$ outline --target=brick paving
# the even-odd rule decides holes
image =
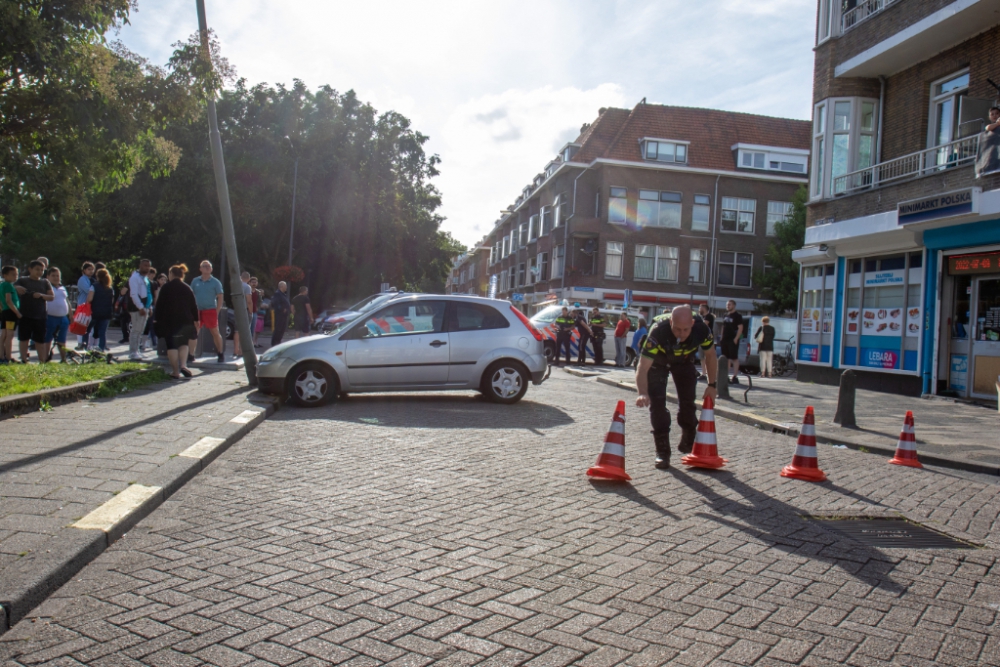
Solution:
[[[950,471],[901,469],[869,454],[820,446],[820,463],[831,479],[822,485],[780,478],[777,471],[792,458],[793,441],[721,419],[717,424],[721,453],[732,461],[723,471],[654,470],[646,414],[628,407],[627,458],[632,485],[592,482],[582,473],[595,460],[621,390],[558,373],[516,406],[495,406],[468,395],[357,396],[320,410],[283,409],[231,449],[0,639],[0,659],[12,665],[577,665],[854,665],[1000,665],[1000,587],[997,486],[992,478]],[[985,547],[972,550],[878,550],[841,538],[801,515],[902,514]]]
[[[134,483],[162,485],[170,479],[161,479],[165,464],[202,437],[235,428],[227,422],[248,408],[249,389],[243,372],[199,373],[189,381],[160,383],[109,399],[83,401],[2,421],[0,429],[0,602],[10,602],[23,593],[24,585],[56,561],[71,558],[81,547],[81,531],[68,526]]]
[[[740,386],[730,386],[732,400],[723,402],[725,407],[747,411],[778,422],[800,424],[806,405],[814,405],[817,426],[826,433],[841,433],[845,439],[862,444],[895,448],[906,412],[911,409],[915,414],[916,436],[920,451],[981,464],[1000,466],[1000,439],[995,434],[1000,425],[1000,415],[995,404],[990,406],[940,397],[920,398],[857,389],[855,410],[859,429],[843,429],[833,421],[836,412],[839,388],[835,386],[802,383],[790,378],[752,378],[753,389],[743,398],[748,386],[744,376]],[[634,382],[634,370],[598,369],[588,365],[586,372],[629,382]]]

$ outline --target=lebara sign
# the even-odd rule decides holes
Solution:
[[[870,348],[862,348],[861,353],[861,365],[866,367],[888,369],[899,369],[899,354],[897,350],[893,350]]]
[[[901,225],[969,214],[977,212],[979,188],[970,188],[962,190],[898,203],[898,211],[897,222]]]

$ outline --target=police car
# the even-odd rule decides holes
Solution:
[[[550,305],[532,316],[531,323],[544,335],[545,355],[549,363],[554,363],[556,354],[556,338],[558,330],[555,321],[561,314],[563,305]],[[605,335],[603,346],[604,358],[606,362],[614,362],[616,353],[614,339],[614,331],[621,314],[621,309],[598,309],[608,322],[604,329]],[[572,331],[571,346],[571,358],[577,359],[580,335],[575,326]],[[637,329],[638,311],[629,311],[627,315],[630,321],[630,333]],[[593,308],[571,306],[567,306],[572,314],[577,310],[582,310],[589,323]],[[630,347],[626,347],[626,365],[632,365],[635,359],[635,352]],[[591,340],[586,347],[587,359],[593,359],[595,341]],[[627,337],[627,342],[631,344],[631,333]]]

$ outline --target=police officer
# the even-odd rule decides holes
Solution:
[[[594,359],[595,365],[604,365],[604,354],[603,347],[606,336],[604,329],[609,321],[600,313],[599,308],[595,306],[590,314],[589,323],[593,338],[594,344]]]
[[[557,363],[565,350],[566,365],[571,364],[571,346],[572,330],[576,323],[576,319],[570,317],[568,308],[564,306],[559,317],[555,321],[557,329],[555,363]]]
[[[586,365],[587,345],[591,338],[592,334],[586,318],[580,304],[576,302],[575,307],[578,309],[574,312],[576,328],[579,334],[578,349],[578,365]]]
[[[647,337],[637,371],[636,382],[639,394],[636,403],[637,407],[649,407],[656,451],[656,468],[669,469],[670,450],[669,437],[671,418],[666,406],[666,382],[668,374],[672,375],[678,398],[678,412],[677,421],[683,432],[677,451],[688,454],[692,451],[698,424],[695,402],[698,373],[694,364],[695,353],[700,350],[703,355],[709,382],[703,396],[716,399],[717,359],[712,335],[703,321],[696,320],[689,305],[675,307],[670,315],[653,324]]]

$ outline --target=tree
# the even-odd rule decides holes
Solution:
[[[796,311],[798,302],[799,286],[799,266],[792,258],[792,252],[803,247],[805,241],[807,189],[802,185],[793,196],[791,217],[775,224],[775,238],[765,255],[765,263],[770,267],[766,273],[755,272],[753,280],[761,289],[760,296],[770,299],[770,303],[755,303],[755,307],[775,315]]]

